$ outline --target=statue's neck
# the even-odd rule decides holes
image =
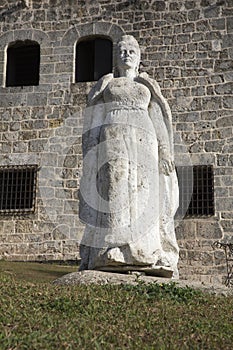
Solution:
[[[133,80],[137,76],[135,70],[133,69],[119,69],[119,73],[120,77],[125,77]]]

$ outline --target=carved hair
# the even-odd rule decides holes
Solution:
[[[134,45],[138,52],[139,54],[140,52],[140,48],[138,43],[136,39],[131,35],[123,35],[119,41],[117,45],[118,47],[122,44],[121,43],[125,42],[123,43],[127,42],[130,43]]]

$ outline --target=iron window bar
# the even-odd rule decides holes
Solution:
[[[35,210],[36,190],[37,184],[37,177],[38,165],[22,165],[0,166],[0,214],[3,215],[18,213],[16,214],[25,213],[33,213]]]
[[[214,205],[214,186],[213,165],[195,165],[193,166],[177,166],[177,171],[179,186],[179,207],[177,212],[177,216],[188,217],[196,217],[211,216],[215,214]]]

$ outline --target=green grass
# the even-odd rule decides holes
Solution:
[[[159,349],[219,349],[232,349],[233,339],[233,302],[232,297],[217,297],[205,294],[187,287],[182,289],[177,287],[175,283],[167,285],[145,284],[140,282],[138,286],[114,286],[110,285],[100,286],[96,285],[71,287],[54,285],[49,283],[62,274],[73,271],[77,268],[53,265],[12,263],[0,262],[0,350],[20,350],[89,349],[113,350],[128,349],[152,350]]]
[[[14,277],[14,279],[29,282],[39,283],[50,282],[68,273],[77,271],[79,267],[75,266],[54,264],[40,263],[36,263],[32,262],[28,263],[16,262],[0,261],[0,274],[8,275],[9,276]]]

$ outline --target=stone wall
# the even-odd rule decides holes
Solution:
[[[82,164],[80,141],[82,130],[82,109],[86,101],[86,95],[93,83],[74,83],[75,44],[82,37],[93,35],[108,36],[115,44],[122,33],[133,34],[139,41],[142,51],[142,62],[141,71],[146,71],[158,81],[171,107],[173,116],[177,164],[187,157],[191,165],[210,164],[214,165],[215,187],[215,215],[210,217],[184,219],[178,222],[176,230],[180,248],[180,273],[182,278],[211,281],[221,281],[226,272],[223,252],[212,249],[211,244],[216,240],[232,241],[233,224],[233,137],[232,108],[233,4],[232,0],[220,1],[212,0],[184,1],[92,0],[83,1],[43,0],[2,0],[0,6],[0,135],[1,165],[28,164],[39,164],[39,174],[35,214],[0,216],[0,257],[12,260],[78,260],[78,243],[84,229],[78,219],[78,188]],[[6,49],[9,43],[26,39],[37,41],[41,47],[40,86],[5,87]]]

